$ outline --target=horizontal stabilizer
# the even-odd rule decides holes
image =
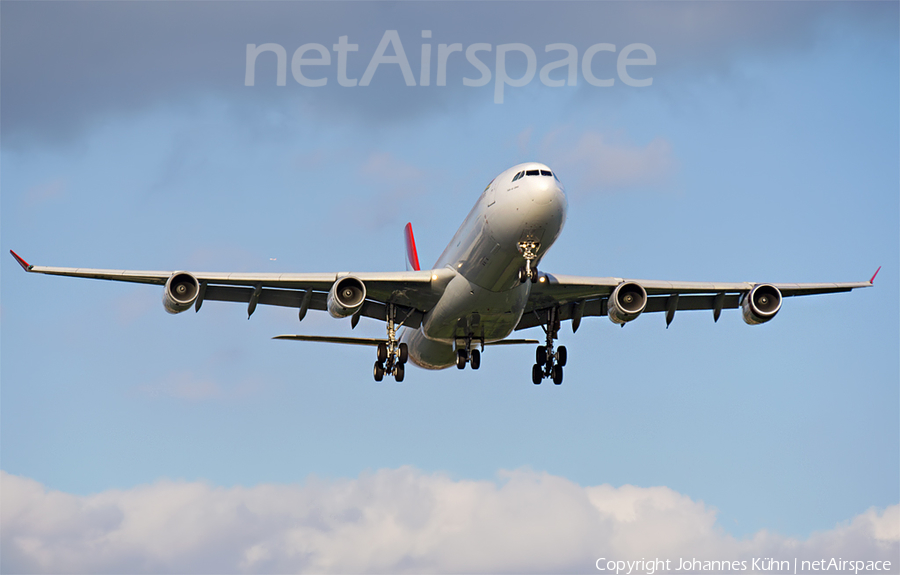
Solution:
[[[505,339],[501,340],[492,342],[485,342],[484,345],[487,346],[505,345],[528,344],[537,344],[541,343],[537,340],[529,339]]]
[[[287,334],[275,336],[271,339],[319,342],[371,346],[376,346],[381,343],[388,343],[388,339],[372,338],[338,337],[339,336],[320,336],[298,335]],[[485,346],[528,344],[539,344],[539,340],[529,339],[506,339],[497,341],[484,343]]]
[[[279,335],[272,338],[275,339],[334,343],[355,345],[376,346],[381,343],[388,343],[388,339],[370,338],[338,337],[322,336],[295,335],[285,334],[287,335]]]

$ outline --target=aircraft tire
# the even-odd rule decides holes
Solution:
[[[565,366],[567,362],[567,351],[565,346],[559,346],[556,359],[557,360],[557,364],[561,367]]]
[[[402,364],[398,364],[395,369],[395,374],[394,374],[396,382],[399,383],[403,382],[405,375],[405,366]]]
[[[560,385],[563,380],[563,367],[558,364],[553,367],[552,372],[552,380],[555,385]]]
[[[479,369],[480,365],[480,351],[476,349],[471,351],[470,364],[472,369],[475,370]]]
[[[536,349],[536,363],[539,365],[545,365],[547,362],[547,350],[545,346],[538,346]]]
[[[461,370],[465,368],[467,361],[466,355],[464,350],[457,350],[457,368]]]
[[[382,382],[385,372],[383,365],[379,362],[375,362],[374,367],[374,378],[376,382]]]
[[[542,381],[543,377],[543,373],[542,366],[538,364],[534,364],[532,371],[532,380],[535,385],[540,385]]]
[[[405,343],[399,343],[399,355],[398,360],[401,365],[405,364],[408,359],[408,345]]]
[[[377,359],[379,363],[383,363],[387,359],[388,351],[387,344],[382,342],[378,344],[377,349]]]

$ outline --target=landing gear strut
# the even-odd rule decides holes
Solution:
[[[519,280],[521,284],[530,279],[533,283],[537,282],[538,276],[538,269],[532,265],[537,256],[537,252],[540,247],[540,243],[535,241],[520,241],[516,246],[525,259],[525,266],[519,270]]]
[[[479,349],[472,349],[473,337],[470,333],[465,339],[464,347],[460,347],[458,340],[457,343],[457,368],[461,370],[464,369],[467,363],[468,363],[474,371],[480,368],[480,353]],[[481,344],[482,350],[484,345],[482,339]]]
[[[375,381],[381,382],[386,374],[393,375],[397,383],[403,382],[405,374],[405,364],[408,359],[408,347],[406,343],[398,343],[397,338],[395,320],[395,308],[394,304],[388,304],[387,332],[388,342],[379,343],[377,347],[377,359],[374,365],[373,373]]]
[[[535,356],[536,362],[532,369],[532,379],[534,384],[539,385],[544,378],[551,378],[554,384],[559,385],[563,382],[563,369],[567,361],[567,351],[565,346],[561,346],[554,352],[553,340],[557,339],[560,323],[558,315],[558,308],[551,308],[548,312],[548,320],[547,325],[544,329],[546,334],[546,345],[537,347]]]

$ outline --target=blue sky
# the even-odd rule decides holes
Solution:
[[[36,502],[59,491],[79,504],[116,493],[138,494],[173,485],[232,490],[267,485],[326,490],[382,478],[372,497],[392,509],[391,486],[423,481],[436,490],[486,484],[526,511],[541,507],[527,491],[503,491],[514,484],[600,489],[665,489],[733,539],[709,544],[720,553],[765,531],[811,544],[869,516],[890,517],[900,500],[898,246],[900,63],[896,3],[222,3],[2,3],[1,245],[40,265],[199,271],[389,271],[403,269],[402,226],[412,221],[423,266],[433,263],[488,181],[509,166],[533,159],[551,164],[567,187],[570,208],[565,230],[541,266],[548,273],[657,279],[791,282],[862,281],[883,265],[873,290],[786,300],[776,320],[748,327],[737,313],[679,313],[668,330],[657,313],[620,329],[601,317],[585,320],[576,336],[564,325],[561,341],[570,351],[564,386],[530,384],[533,348],[489,348],[478,372],[411,370],[403,384],[371,381],[372,350],[269,340],[279,333],[350,335],[349,323],[315,312],[298,324],[295,311],[260,307],[248,322],[243,306],[209,301],[198,314],[166,315],[156,287],[24,275],[11,257],[1,259],[2,306],[0,419],[4,500],[26,483]],[[288,70],[286,86],[276,86],[273,54],[259,56],[254,87],[244,85],[247,44],[278,43],[290,54],[306,42],[331,47],[343,35],[360,48],[348,58],[348,77],[359,79],[387,30],[396,30],[418,81],[422,44],[486,44],[523,43],[535,51],[538,69],[561,55],[543,52],[548,43],[571,43],[580,55],[597,43],[649,45],[658,63],[629,70],[653,85],[631,88],[617,76],[615,54],[599,52],[592,73],[618,79],[612,87],[589,86],[579,64],[576,86],[548,87],[536,76],[526,87],[505,87],[503,104],[494,103],[495,84],[467,88],[461,79],[478,75],[459,52],[450,56],[446,85],[415,86],[407,86],[398,65],[380,65],[369,86],[339,87],[336,62],[309,70],[329,83],[322,89],[300,86]],[[31,532],[21,517],[55,518],[36,504],[20,515],[4,513],[4,569],[53,570],[54,532]],[[473,555],[472,562],[321,564],[266,563],[274,570],[522,570],[511,561]],[[533,568],[587,572],[606,550],[602,542]],[[148,571],[204,565],[200,551],[149,565]],[[44,541],[45,562],[16,546],[25,535]],[[511,78],[524,74],[525,56],[516,52],[507,59]],[[364,319],[353,335],[383,336],[383,326]],[[113,554],[107,563],[84,563],[84,570],[123,570]],[[495,50],[480,53],[496,78]],[[704,552],[686,542],[666,552]],[[890,536],[886,553],[897,556],[898,538]],[[679,528],[653,523],[663,535]],[[229,563],[215,570],[246,570]]]

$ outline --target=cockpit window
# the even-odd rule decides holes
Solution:
[[[534,170],[521,171],[514,176],[512,180],[514,182],[520,179],[525,176],[543,176],[554,177],[558,181],[560,180],[552,172],[548,170],[538,169],[532,169]]]

